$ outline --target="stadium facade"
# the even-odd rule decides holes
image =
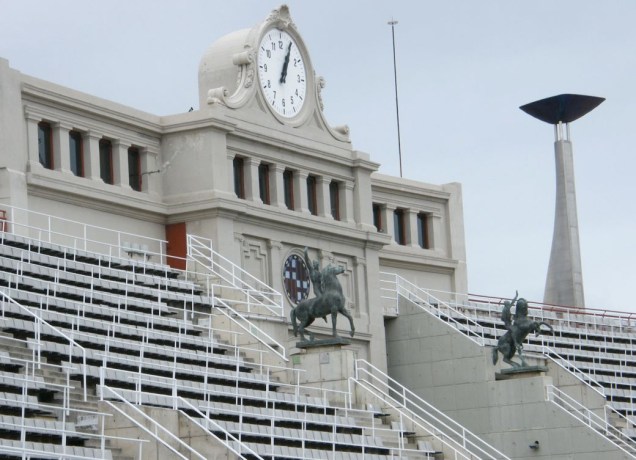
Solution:
[[[323,113],[323,79],[314,72],[310,54],[286,7],[281,7],[256,26],[215,40],[202,58],[199,68],[199,107],[186,113],[160,117],[25,75],[0,59],[0,227],[3,238],[3,319],[37,315],[36,327],[65,330],[64,321],[47,307],[43,314],[20,287],[32,283],[27,291],[55,300],[54,287],[34,288],[45,281],[61,286],[70,275],[124,283],[125,287],[108,292],[130,298],[133,281],[115,272],[122,267],[169,267],[179,276],[169,283],[189,283],[176,294],[148,294],[183,321],[177,330],[202,330],[227,342],[277,378],[302,388],[322,389],[322,400],[342,404],[324,409],[325,423],[344,409],[366,411],[399,434],[395,445],[368,440],[335,441],[336,432],[353,435],[333,422],[333,438],[321,441],[307,434],[308,401],[300,431],[301,445],[275,441],[273,424],[266,444],[246,428],[211,427],[184,420],[198,410],[177,410],[177,402],[153,400],[153,388],[170,388],[157,380],[141,381],[159,351],[139,353],[137,364],[117,366],[106,345],[87,365],[88,341],[79,331],[100,329],[83,313],[63,336],[70,355],[82,348],[83,360],[74,355],[67,360],[84,371],[65,371],[78,387],[100,396],[99,413],[113,413],[111,420],[101,422],[113,438],[109,442],[133,459],[123,435],[148,439],[144,457],[199,458],[173,441],[160,441],[133,423],[136,403],[151,417],[167,426],[191,447],[225,458],[351,458],[440,457],[451,458],[633,458],[631,376],[616,371],[606,379],[584,377],[575,358],[545,351],[556,349],[556,339],[537,338],[528,347],[535,371],[505,377],[501,365],[492,365],[490,347],[503,332],[499,319],[501,299],[474,302],[468,298],[461,186],[457,183],[434,185],[383,175],[370,155],[353,149],[347,126],[330,126]],[[314,260],[344,268],[339,278],[357,330],[348,343],[334,343],[314,348],[299,347],[288,316],[300,300],[313,296],[303,249]],[[569,333],[578,339],[571,348],[581,351],[584,340],[596,341],[606,331],[604,343],[621,343],[617,367],[631,367],[631,318],[553,309],[533,309],[534,314],[553,324],[564,344]],[[117,259],[108,278],[83,265],[72,270],[41,258],[45,252],[84,264]],[[27,437],[23,423],[21,445],[0,439],[0,447],[20,458],[40,458],[36,446],[19,456]],[[196,393],[174,367],[172,378],[174,391],[157,392],[167,398]],[[610,419],[628,435],[612,435],[570,413],[585,410],[585,418],[600,417],[607,431]],[[23,332],[13,323],[3,323],[3,332],[32,346],[42,334]],[[624,403],[615,415],[608,416],[609,393],[594,387],[589,380],[622,392],[614,401]],[[320,340],[331,337],[331,325],[319,318],[310,328]],[[137,366],[138,384],[116,386],[119,374]],[[101,458],[94,450],[71,455],[65,451],[50,458]],[[349,325],[340,315],[338,325],[339,336],[348,337]],[[455,422],[469,428],[457,440],[453,437],[464,428],[444,431]],[[363,373],[370,369],[375,386],[364,387]],[[36,276],[45,266],[65,273]],[[575,397],[581,408],[566,410],[568,398]],[[94,289],[93,282],[82,281],[82,290]],[[85,295],[74,301],[95,306]],[[51,363],[63,360],[49,349]],[[211,275],[202,275],[199,265],[207,265]],[[430,407],[420,412],[426,400],[446,415]],[[181,342],[172,353],[177,364]],[[376,429],[363,424],[360,433]],[[76,424],[90,417],[75,416]],[[106,392],[118,395],[109,402]]]

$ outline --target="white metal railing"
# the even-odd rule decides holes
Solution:
[[[75,250],[94,252],[114,257],[123,258],[126,253],[142,253],[148,256],[155,256],[159,263],[165,263],[167,241],[159,239],[93,225],[13,206],[2,204],[2,208],[6,211],[2,224],[3,231],[8,231],[44,242],[56,244]]]
[[[34,322],[34,331],[37,344],[38,343],[36,355],[37,359],[36,364],[42,365],[42,351],[40,338],[44,329],[57,336],[61,337],[68,342],[71,350],[71,354],[69,358],[72,362],[72,350],[76,349],[81,352],[83,368],[82,376],[83,378],[83,395],[84,401],[88,401],[87,389],[86,370],[86,350],[71,337],[66,334],[43,319],[30,309],[15,301],[0,289],[1,309],[1,315],[4,319],[5,317],[8,304],[18,309],[19,312],[33,318]]]
[[[102,254],[108,259],[108,269],[112,270],[119,263],[133,263],[142,267],[144,271],[159,268],[167,270],[167,266],[151,264],[145,260],[122,259],[126,253],[131,257],[141,249],[146,258],[154,257],[162,264],[166,262],[166,241],[91,225],[7,205],[2,205],[2,230],[0,238],[5,238],[9,233],[35,239],[38,247],[42,242],[54,245],[73,254],[78,250]],[[260,315],[265,312],[279,319],[284,317],[282,295],[270,287],[213,250],[210,241],[203,238],[188,235],[188,255],[198,268],[193,271],[186,270],[182,272],[185,279],[193,279],[198,282],[202,281],[212,295],[208,296],[212,307],[215,299],[213,295],[217,280],[223,280],[222,288],[233,290],[243,296],[245,300],[235,299],[225,299],[225,304],[241,305],[247,313]],[[236,315],[237,308],[233,308],[230,315],[224,314],[241,329],[286,361],[285,347],[267,334],[244,314]],[[184,319],[188,309],[193,316],[195,309],[195,296],[193,291],[190,296],[184,294],[182,298],[184,305]],[[101,278],[101,269],[96,266],[95,271]],[[129,288],[126,284],[124,288],[127,298]],[[103,297],[110,294],[99,292]],[[163,284],[168,287],[170,279]],[[136,297],[135,302],[144,302]]]
[[[149,385],[170,393],[175,397],[184,392],[200,394],[202,402],[209,403],[217,396],[230,397],[236,405],[242,405],[244,400],[251,400],[258,399],[267,403],[270,407],[278,404],[285,405],[292,404],[297,406],[309,404],[314,407],[322,408],[325,414],[330,410],[339,407],[332,401],[342,401],[342,407],[351,407],[350,392],[301,385],[297,382],[290,384],[275,382],[270,379],[258,381],[264,388],[259,390],[242,388],[239,384],[243,381],[236,376],[233,385],[214,385],[207,379],[202,382],[194,382],[186,380],[181,380],[172,376],[163,376],[145,373],[140,368],[137,372],[100,366],[97,371],[101,381],[114,372],[113,380],[117,380],[127,388],[134,388],[135,404],[141,404],[144,393],[143,388]],[[113,384],[109,386],[122,389]],[[209,375],[210,379],[215,375]],[[216,377],[224,377],[220,375]]]
[[[472,458],[471,456],[484,459],[508,459],[507,456],[455,421],[389,376],[368,362],[362,359],[355,360],[354,381],[385,402],[392,408],[432,435],[439,440],[461,458]]]
[[[632,313],[571,308],[554,306],[547,306],[535,303],[529,307],[529,317],[536,321],[545,321],[554,327],[554,335],[530,338],[525,352],[535,352],[554,363],[604,398],[611,397],[611,389],[608,385],[614,388],[618,380],[622,378],[624,372],[633,367],[636,362],[633,357],[631,347],[626,346],[621,353],[616,351],[617,345],[627,340],[632,344],[635,338],[636,315]],[[401,298],[419,306],[430,304],[438,308],[442,305],[441,311],[457,316],[460,321],[445,321],[459,332],[483,346],[495,344],[497,332],[495,324],[500,323],[504,299],[444,292],[438,294],[456,300],[445,303],[430,302],[421,292],[427,293],[430,298],[437,299],[428,291],[414,286],[395,274],[382,273],[386,292],[393,293],[386,298],[395,299],[396,306]],[[568,351],[568,359],[559,350],[559,340],[565,340],[572,335],[578,337],[573,348],[563,350]],[[597,351],[587,353],[580,350],[580,345],[587,342],[592,346],[597,345]],[[621,362],[608,377],[608,372],[612,372],[604,362],[609,359]],[[605,409],[613,411],[614,418],[625,419],[622,415],[611,406],[615,403],[610,402]],[[493,322],[493,328],[485,328],[476,322]],[[437,317],[436,312],[426,308],[421,308]],[[466,325],[476,329],[468,333]],[[583,405],[570,397],[573,404]],[[636,385],[633,385],[632,394],[636,391]],[[475,335],[483,340],[474,340]],[[491,337],[485,336],[491,330]],[[399,308],[395,311],[399,314]]]
[[[264,331],[238,311],[233,309],[225,300],[218,298],[216,300],[223,308],[219,309],[220,313],[242,330],[249,334],[258,340],[262,345],[285,361],[289,361],[286,351],[286,347],[280,343]]]
[[[223,427],[208,416],[204,414],[195,406],[180,396],[173,398],[174,402],[174,410],[178,410],[182,414],[194,424],[223,444],[227,448],[244,460],[245,458],[241,451],[247,451],[249,454],[257,459],[264,460],[258,453],[242,442],[239,434],[239,438],[233,435]],[[179,408],[179,404],[183,405],[189,410],[198,415],[203,421],[203,423],[191,416],[186,412]],[[223,439],[210,430],[210,424],[217,431],[221,431],[226,439]],[[239,444],[242,448],[238,450],[232,446],[232,442]]]
[[[47,458],[72,459],[110,459],[111,455],[106,443],[114,440],[139,444],[144,441],[118,436],[106,436],[102,430],[101,434],[97,433],[92,433],[87,430],[78,431],[76,427],[77,423],[69,422],[70,418],[77,419],[82,417],[95,419],[95,426],[101,419],[101,426],[104,427],[104,419],[112,415],[107,413],[71,408],[69,404],[69,386],[33,380],[28,367],[35,368],[35,363],[11,357],[12,361],[22,362],[27,368],[21,394],[17,400],[8,399],[0,397],[0,405],[10,407],[18,401],[20,408],[20,414],[13,416],[13,420],[9,417],[2,417],[0,421],[0,429],[4,431],[19,431],[19,439],[15,440],[20,445],[10,445],[5,442],[0,441],[2,453],[9,453],[22,454],[26,456],[38,454]],[[63,401],[62,406],[40,402],[34,397],[29,397],[29,389],[36,389],[43,384],[46,389],[63,389]],[[56,444],[63,452],[57,452],[49,447],[43,450],[34,448],[33,443],[27,442],[27,433],[47,434],[61,437],[60,444]],[[90,457],[76,453],[73,447],[66,444],[69,437],[80,437],[89,440],[94,439],[99,443],[99,447],[93,447]],[[45,413],[57,414],[53,423],[44,421],[49,419],[27,417],[27,412],[30,408]],[[53,368],[60,367],[48,364],[44,366]],[[143,452],[139,445],[139,453]],[[94,456],[99,452],[99,457]]]
[[[560,330],[579,336],[584,340],[587,336],[598,335],[608,339],[621,339],[633,337],[636,330],[636,313],[588,308],[581,308],[544,304],[536,302],[528,302],[528,316],[534,320],[548,322]],[[489,318],[499,320],[504,301],[508,299],[470,294],[457,294],[458,304],[468,312],[481,318]]]
[[[84,297],[77,307],[79,313],[84,317],[88,308],[95,309],[102,309],[117,312],[113,317],[113,323],[122,328],[132,327],[121,324],[121,319],[124,314],[128,317],[136,314],[130,310],[131,305],[140,306],[148,309],[149,313],[139,314],[138,317],[147,324],[146,328],[151,330],[144,330],[144,334],[152,333],[153,337],[166,336],[165,332],[155,328],[156,323],[163,324],[167,321],[172,321],[174,327],[179,327],[180,320],[172,320],[159,315],[156,302],[152,302],[128,295],[128,289],[134,289],[134,285],[109,280],[108,283],[113,283],[124,291],[124,296],[96,289],[100,286],[96,278],[86,276],[86,283],[90,283],[90,288],[83,289],[60,283],[59,275],[55,268],[51,267],[47,268],[55,280],[49,281],[39,278],[32,278],[24,273],[23,262],[12,260],[12,264],[17,264],[16,269],[15,282],[9,282],[9,286],[16,286],[18,281],[23,282],[28,280],[41,286],[46,290],[45,300],[41,307],[47,309],[55,297],[66,301],[59,295],[67,290],[75,290]],[[224,308],[218,310],[241,329],[251,335],[266,348],[277,355],[285,361],[288,361],[285,347],[240,313],[232,308],[222,298],[214,298],[212,293],[211,302],[221,304]],[[194,303],[194,293],[188,294],[182,293],[184,304],[184,317],[186,311],[190,309],[185,304],[189,304],[193,309]],[[161,301],[162,290],[148,288],[150,293],[156,293]],[[99,304],[106,299],[111,305],[110,307],[104,307]],[[100,267],[96,267],[96,276],[101,279]],[[99,303],[93,304],[96,296],[93,292],[98,292]],[[198,316],[212,316],[202,312]],[[77,275],[79,280],[83,279],[81,275]],[[0,261],[5,260],[1,255]],[[124,276],[129,276],[127,271]],[[116,306],[114,311],[112,305]]]
[[[486,342],[486,329],[473,319],[473,318],[451,304],[434,296],[428,291],[419,287],[396,274],[384,272],[381,272],[381,284],[384,298],[396,298],[396,314],[399,314],[399,299],[406,299],[409,303],[430,314],[443,322],[451,325],[467,337],[480,346],[484,346]]]
[[[155,405],[179,411],[191,421],[238,455],[249,454],[257,458],[275,456],[275,439],[290,438],[302,444],[294,453],[294,458],[305,460],[314,460],[316,452],[308,444],[317,442],[323,446],[318,451],[323,453],[330,452],[333,457],[338,450],[338,446],[343,443],[359,449],[363,456],[379,450],[386,451],[389,458],[403,458],[408,452],[421,453],[421,451],[407,448],[402,433],[377,421],[371,411],[355,409],[349,407],[337,408],[335,414],[309,412],[307,405],[294,411],[295,416],[286,415],[289,409],[278,409],[289,406],[289,401],[268,401],[267,412],[260,410],[250,410],[250,406],[244,404],[242,399],[233,404],[220,405],[211,401],[189,400],[179,396],[163,394],[142,393],[132,390],[117,389],[118,394],[132,404],[141,404],[145,396],[153,399]],[[259,443],[257,448],[251,448],[245,437],[270,437],[270,443]],[[342,429],[350,431],[359,429],[362,433],[344,441],[339,435]],[[267,420],[269,424],[266,434],[255,428],[254,419]],[[331,426],[329,431],[321,430],[321,436],[318,440],[312,433],[314,425]],[[289,421],[290,417],[298,424],[300,428],[282,429],[280,422]],[[373,438],[380,438],[396,447],[390,447],[373,442]],[[357,424],[352,420],[366,416],[368,426]],[[222,416],[219,420],[214,420],[213,415]],[[231,416],[233,421],[227,421],[226,416]],[[343,415],[338,415],[337,411],[342,411]]]
[[[282,294],[238,266],[213,249],[212,240],[193,235],[187,234],[187,251],[189,258],[202,266],[222,282],[221,287],[238,290],[245,298],[245,306],[249,314],[260,309],[267,311],[276,316],[280,317],[284,316],[283,298]]]
[[[206,460],[206,457],[186,443],[178,436],[143,411],[138,408],[113,389],[103,384],[103,376],[100,388],[100,400],[127,419],[144,432],[149,435],[167,449],[171,451],[174,456],[183,460],[191,460],[192,456],[201,460]],[[122,403],[134,414],[142,419],[145,423],[141,422],[131,415],[117,406],[106,398],[110,395]],[[169,443],[176,443],[181,448],[190,453],[191,456],[185,456]],[[171,442],[165,441],[164,435]],[[150,429],[146,425],[151,427]]]
[[[636,458],[636,443],[619,429],[613,426],[608,422],[606,413],[601,417],[581,404],[573,398],[553,385],[546,385],[546,399],[552,402],[570,415],[602,435],[605,439],[613,444],[633,458]]]

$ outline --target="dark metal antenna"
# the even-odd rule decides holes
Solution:
[[[394,28],[398,21],[393,19],[387,23],[391,26],[392,32],[393,56],[394,76],[395,96],[397,127],[398,148],[399,158],[400,177],[402,177],[402,160],[401,145],[400,132],[399,109],[398,97],[397,74],[396,60],[395,43],[395,35]]]

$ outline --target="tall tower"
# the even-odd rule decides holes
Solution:
[[[523,105],[519,109],[540,120],[555,126],[556,195],[554,229],[551,252],[544,295],[544,303],[584,308],[584,294],[579,239],[573,160],[573,153],[569,130],[569,123],[583,116],[601,104],[606,99],[597,97],[571,94],[562,94]]]

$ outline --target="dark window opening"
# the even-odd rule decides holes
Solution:
[[[315,176],[307,176],[307,186],[308,208],[312,215],[318,215],[317,196],[317,181]]]
[[[233,160],[234,186],[235,193],[238,198],[245,199],[244,171],[244,162],[243,158],[239,157],[235,157]]]
[[[400,245],[406,245],[405,224],[405,214],[404,210],[400,209],[396,209],[394,212],[394,238],[396,242]]]
[[[100,176],[103,181],[108,184],[113,184],[113,171],[112,150],[112,146],[111,141],[102,138],[99,142],[100,173]]]
[[[270,197],[269,174],[269,165],[261,163],[258,168],[259,180],[259,190],[260,198],[264,204],[270,205]]]
[[[332,217],[336,220],[340,220],[340,208],[339,191],[340,187],[338,182],[332,181],[329,186],[330,196],[330,203],[331,213]]]
[[[283,172],[284,194],[284,199],[286,207],[291,210],[294,210],[294,194],[293,183],[294,175],[291,170],[286,170]]]
[[[425,249],[430,249],[429,226],[429,215],[425,213],[419,213],[417,217],[418,233],[418,242],[419,246]]]
[[[130,147],[128,150],[128,157],[129,179],[129,184],[133,190],[138,191],[142,190],[141,160],[141,155],[139,149],[135,147]]]
[[[83,141],[82,134],[77,131],[70,131],[69,134],[70,162],[70,167],[73,174],[79,177],[84,177],[83,147]]]
[[[44,122],[40,122],[38,125],[38,145],[39,161],[42,166],[48,169],[54,169],[52,134],[51,124]]]
[[[377,230],[377,231],[381,232],[383,231],[382,220],[382,209],[381,205],[375,203],[372,205],[373,217],[373,223]]]

